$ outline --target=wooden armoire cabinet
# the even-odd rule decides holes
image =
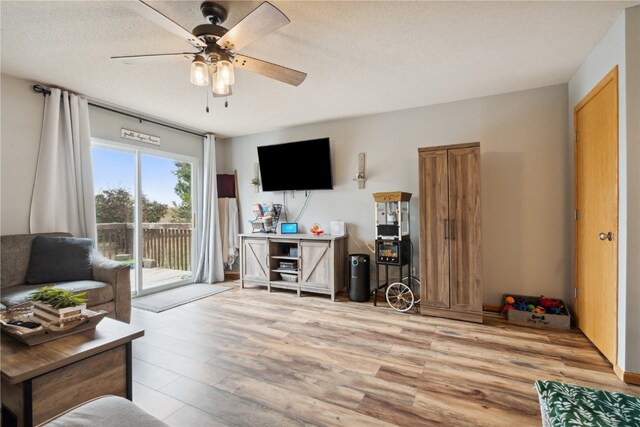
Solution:
[[[481,222],[480,197],[480,143],[469,143],[456,145],[419,148],[419,193],[421,314],[478,322],[482,322],[482,295]]]

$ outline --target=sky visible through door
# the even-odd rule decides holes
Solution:
[[[134,180],[130,165],[126,160],[130,155],[126,152],[94,147],[93,151],[94,187],[95,195],[107,189],[123,188],[133,193]],[[154,178],[145,184],[146,195],[152,200],[171,205],[180,203],[180,199],[174,190],[177,180],[173,172],[177,169],[174,160],[154,156],[149,158],[145,163],[145,174]]]

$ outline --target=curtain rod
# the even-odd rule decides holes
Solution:
[[[203,137],[207,134],[203,134],[192,131],[156,121],[145,118],[129,113],[94,103],[89,101],[88,105],[118,114],[133,118],[138,120],[141,122],[146,122],[154,124],[175,130],[193,135]],[[46,97],[46,96],[51,94],[51,90],[44,87],[41,85],[37,84],[32,86],[32,89],[35,93],[39,93]]]

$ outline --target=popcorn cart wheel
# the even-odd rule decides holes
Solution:
[[[395,282],[389,285],[386,290],[386,300],[390,307],[395,310],[401,312],[407,312],[413,307],[418,309],[420,302],[419,297],[416,301],[415,292],[419,295],[420,281],[414,276],[404,276],[400,282]]]

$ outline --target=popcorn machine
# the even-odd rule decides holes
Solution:
[[[409,205],[412,193],[398,192],[391,192],[373,193],[375,205],[375,222],[376,234],[375,249],[376,271],[376,288],[374,292],[374,306],[377,302],[377,291],[386,288],[389,284],[388,272],[389,266],[397,266],[400,270],[400,280],[403,276],[402,272],[404,265],[408,266],[408,275],[411,275],[411,266],[412,250],[410,236],[410,224]],[[380,286],[379,269],[380,264],[384,266],[385,274],[385,283]]]

